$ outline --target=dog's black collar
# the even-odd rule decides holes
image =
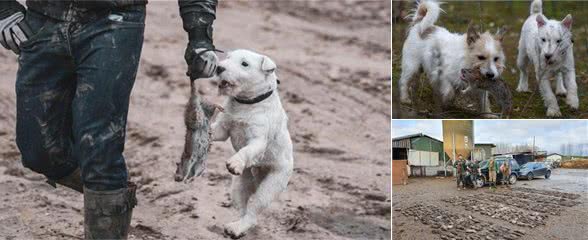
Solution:
[[[255,104],[260,102],[266,99],[272,95],[273,91],[274,90],[271,90],[267,92],[252,99],[242,99],[235,97],[234,98],[235,101],[242,104]]]

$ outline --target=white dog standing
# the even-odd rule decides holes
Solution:
[[[412,24],[402,50],[402,73],[399,81],[400,99],[402,103],[411,103],[408,92],[409,83],[413,77],[422,68],[427,74],[434,91],[440,94],[444,103],[452,100],[457,90],[465,87],[460,78],[460,71],[464,68],[479,68],[482,75],[494,80],[500,76],[504,68],[505,57],[503,52],[501,43],[504,35],[504,28],[493,35],[488,32],[480,33],[470,26],[467,34],[450,33],[447,29],[434,25],[438,18],[441,10],[438,2],[424,0],[419,3],[412,20]],[[479,90],[473,92],[479,96],[481,101],[480,105],[482,113],[490,113],[489,95]]]
[[[547,111],[546,115],[550,117],[556,117],[561,116],[560,109],[556,97],[553,92],[549,79],[555,76],[557,80],[556,85],[556,93],[559,95],[566,95],[566,103],[574,109],[578,109],[579,105],[575,75],[574,59],[573,54],[573,43],[571,30],[572,24],[572,16],[568,14],[562,21],[550,20],[545,18],[542,13],[542,4],[541,0],[534,0],[531,5],[530,10],[530,16],[525,22],[522,28],[518,49],[517,65],[520,70],[520,77],[517,89],[520,93],[529,91],[528,82],[527,65],[530,60],[533,63],[535,70],[540,92],[543,98]]]
[[[239,220],[225,225],[225,232],[235,238],[239,237],[256,224],[258,215],[282,192],[287,188],[288,181],[293,169],[293,147],[287,127],[287,116],[281,104],[277,89],[278,82],[275,63],[269,57],[246,50],[236,50],[228,54],[227,58],[219,63],[217,71],[219,81],[219,93],[229,97],[224,104],[224,112],[220,113],[213,125],[213,141],[224,141],[230,138],[233,147],[236,152],[226,163],[227,169],[233,174],[231,198],[240,212]]]

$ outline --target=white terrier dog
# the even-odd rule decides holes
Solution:
[[[278,81],[276,73],[276,65],[269,57],[246,50],[237,50],[229,53],[227,58],[219,63],[217,71],[219,81],[219,93],[230,97],[224,104],[224,112],[220,113],[217,119],[212,125],[214,141],[226,141],[229,137],[236,153],[226,163],[227,170],[233,174],[231,198],[240,212],[240,219],[225,226],[225,232],[235,238],[243,236],[245,232],[256,224],[258,215],[282,192],[287,188],[288,181],[293,169],[293,148],[287,126],[287,116],[281,104],[277,89]]]
[[[433,89],[441,95],[444,104],[453,99],[456,90],[464,88],[465,84],[460,79],[460,70],[464,68],[478,68],[482,75],[492,79],[499,77],[504,69],[505,58],[501,44],[504,34],[504,28],[493,35],[488,32],[480,33],[470,25],[467,34],[460,34],[452,33],[444,28],[434,25],[441,11],[439,3],[432,1],[420,1],[412,18],[412,24],[402,50],[402,71],[399,83],[401,102],[411,104],[408,92],[409,83],[413,77],[422,67],[428,76]],[[481,102],[481,112],[486,113],[491,112],[488,96],[484,91],[478,90],[474,94],[479,94]]]
[[[575,72],[573,52],[573,43],[571,30],[572,22],[572,16],[568,14],[562,21],[550,20],[545,18],[542,13],[542,4],[541,0],[534,0],[531,5],[530,10],[530,16],[525,22],[522,28],[518,49],[517,65],[520,70],[520,77],[517,89],[520,92],[529,92],[528,82],[527,65],[529,61],[534,65],[539,88],[548,112],[545,114],[549,117],[556,117],[561,116],[561,112],[549,80],[551,77],[556,76],[557,81],[556,86],[556,93],[559,95],[566,95],[566,103],[574,109],[578,109],[579,105],[575,76]]]

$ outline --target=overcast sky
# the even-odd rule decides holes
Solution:
[[[476,143],[509,143],[514,145],[525,144],[531,144],[535,135],[535,144],[541,149],[550,152],[559,152],[562,144],[585,144],[584,148],[588,148],[588,120],[474,120],[474,138]],[[392,120],[392,134],[393,138],[405,135],[419,133],[423,133],[443,141],[442,134],[442,120]]]

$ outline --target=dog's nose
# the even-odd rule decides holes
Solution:
[[[546,60],[550,60],[550,59],[552,56],[552,54],[545,54],[545,56]]]
[[[218,75],[225,71],[226,70],[225,68],[221,66],[217,66],[216,71],[217,75]]]
[[[485,74],[486,77],[490,79],[493,79],[495,75],[494,74],[494,73],[489,72]]]

